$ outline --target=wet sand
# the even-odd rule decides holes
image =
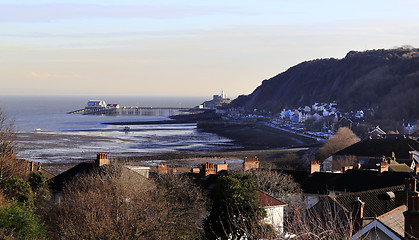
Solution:
[[[318,144],[299,138],[295,136],[276,131],[272,129],[258,126],[236,126],[232,127],[228,127],[205,130],[233,140],[236,145],[227,150],[210,152],[206,151],[184,151],[153,153],[146,155],[135,155],[124,157],[116,156],[111,154],[113,159],[137,165],[144,165],[153,167],[162,162],[166,163],[170,165],[174,164],[180,171],[188,171],[192,167],[196,167],[205,162],[212,162],[217,163],[226,160],[234,168],[240,167],[242,160],[246,157],[258,157],[263,167],[282,168],[298,168],[304,165],[305,160],[318,145]],[[54,174],[58,174],[74,166],[82,161],[93,161],[96,154],[89,154],[84,158],[68,162],[51,162],[43,163],[42,166],[48,171]],[[44,140],[50,138],[60,138],[59,134],[39,134],[22,134],[20,138],[29,144],[32,141]],[[78,136],[71,137],[66,135],[69,143],[75,140],[80,144],[95,141],[102,142],[111,141],[106,137],[100,137]],[[203,131],[201,128],[197,131]]]

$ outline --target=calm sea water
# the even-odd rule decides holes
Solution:
[[[192,107],[200,104],[207,99],[203,97],[122,97],[48,96],[0,96],[0,107],[14,123],[15,129],[19,133],[16,143],[18,156],[30,160],[44,162],[67,162],[94,158],[97,152],[105,152],[117,156],[123,156],[148,155],[158,153],[178,151],[213,151],[232,146],[231,141],[213,134],[198,131],[195,124],[130,126],[130,132],[123,131],[124,126],[103,125],[104,122],[121,121],[139,121],[162,120],[167,119],[167,116],[105,116],[65,114],[70,111],[83,108],[91,98],[104,100],[108,103],[117,103],[123,106],[179,107]],[[35,129],[42,129],[36,132]]]

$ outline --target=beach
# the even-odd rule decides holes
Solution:
[[[169,165],[175,165],[179,171],[187,172],[192,167],[197,167],[206,162],[219,163],[227,161],[231,168],[240,168],[244,158],[258,156],[262,167],[279,168],[299,168],[306,165],[305,160],[318,145],[311,142],[300,139],[296,136],[284,135],[267,127],[243,125],[239,126],[219,127],[205,130],[201,129],[196,130],[205,134],[208,130],[211,134],[227,140],[222,148],[216,147],[211,150],[198,148],[186,150],[175,150],[162,147],[145,153],[143,148],[138,152],[134,149],[124,150],[124,147],[112,149],[113,146],[135,143],[136,139],[127,139],[122,137],[83,135],[55,132],[38,132],[19,134],[17,139],[27,145],[32,142],[36,142],[47,148],[53,148],[47,144],[52,144],[56,147],[75,149],[84,148],[85,150],[71,158],[65,157],[71,153],[55,151],[47,151],[39,157],[51,158],[54,153],[57,161],[42,161],[43,168],[52,173],[57,174],[84,161],[93,161],[98,153],[105,148],[112,159],[134,165],[140,165],[154,167],[159,163],[165,163]],[[149,138],[149,142],[158,141],[156,142],[167,141],[168,136]],[[34,146],[32,151],[42,151]],[[213,144],[221,144],[219,141]]]

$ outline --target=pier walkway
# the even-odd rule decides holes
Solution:
[[[154,116],[168,116],[180,114],[180,113],[190,111],[192,108],[170,107],[151,107],[129,106],[122,106],[118,108],[112,107],[86,107],[86,108],[68,112],[68,114],[72,114],[95,115],[133,115]]]

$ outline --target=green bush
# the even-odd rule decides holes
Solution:
[[[15,200],[28,206],[31,207],[33,206],[33,193],[30,184],[22,179],[18,177],[12,177],[1,181],[0,185],[6,197],[12,200]]]
[[[40,172],[32,172],[29,178],[29,182],[33,192],[33,199],[34,197],[35,206],[39,206],[39,204],[41,204],[49,200],[50,198],[49,185],[48,187],[47,177]]]
[[[45,239],[46,233],[44,226],[38,222],[38,220],[36,216],[29,207],[23,204],[15,201],[12,205],[0,207],[0,239],[6,239],[10,237],[15,237],[19,239]]]
[[[205,222],[206,233],[210,239],[221,237],[222,239],[227,238],[229,235],[237,237],[244,236],[244,229],[256,229],[260,227],[260,221],[267,213],[261,208],[256,205],[257,192],[257,188],[254,183],[252,176],[237,173],[229,176],[222,176],[218,178],[216,186],[213,193],[213,203],[210,213]]]

